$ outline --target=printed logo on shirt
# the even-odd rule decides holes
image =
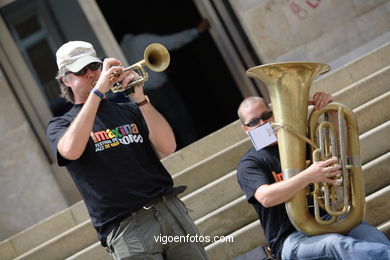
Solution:
[[[276,183],[277,182],[283,181],[283,178],[282,173],[280,173],[276,174],[273,170],[272,173],[272,174]]]
[[[139,132],[138,128],[136,124],[132,123],[133,124],[128,124],[117,127],[113,129],[108,129],[100,131],[95,132],[91,132],[91,137],[95,144],[95,152],[99,152],[115,147],[119,145],[127,145],[133,143],[143,143],[143,137]]]

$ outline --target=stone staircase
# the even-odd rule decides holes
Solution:
[[[175,185],[187,185],[188,188],[181,198],[191,210],[190,215],[195,221],[202,235],[213,236],[233,236],[234,243],[219,241],[204,244],[210,259],[231,259],[247,252],[264,243],[264,236],[255,212],[247,202],[236,181],[236,167],[239,159],[252,144],[240,128],[240,122],[236,121],[164,159],[163,162],[173,177]],[[346,104],[354,110],[358,119],[361,145],[361,155],[365,180],[367,208],[365,220],[376,226],[390,238],[390,166],[390,65],[386,57],[390,57],[390,43],[389,43],[330,73],[313,83],[311,92],[324,91],[334,94],[337,101]],[[98,243],[95,231],[91,225],[84,203],[81,201],[16,235],[0,243],[0,260],[15,259],[80,259],[89,260],[112,259]]]

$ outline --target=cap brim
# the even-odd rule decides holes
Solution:
[[[77,72],[79,71],[87,65],[94,62],[101,62],[99,63],[103,62],[98,58],[94,56],[85,56],[80,58],[72,64],[64,66],[70,71],[73,72]]]

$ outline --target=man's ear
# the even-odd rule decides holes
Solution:
[[[61,80],[65,86],[70,87],[71,86],[70,82],[67,78],[66,76],[65,76],[61,78]]]
[[[241,125],[241,127],[246,134],[248,134],[248,130],[246,126],[245,125]]]

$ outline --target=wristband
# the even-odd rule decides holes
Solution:
[[[137,104],[136,102],[137,106],[139,106],[139,107],[144,105],[150,102],[150,101],[147,95],[145,95],[145,99],[142,101],[138,103]]]
[[[95,88],[93,88],[92,91],[95,95],[99,97],[100,101],[101,100],[104,98],[104,94],[97,89]]]

